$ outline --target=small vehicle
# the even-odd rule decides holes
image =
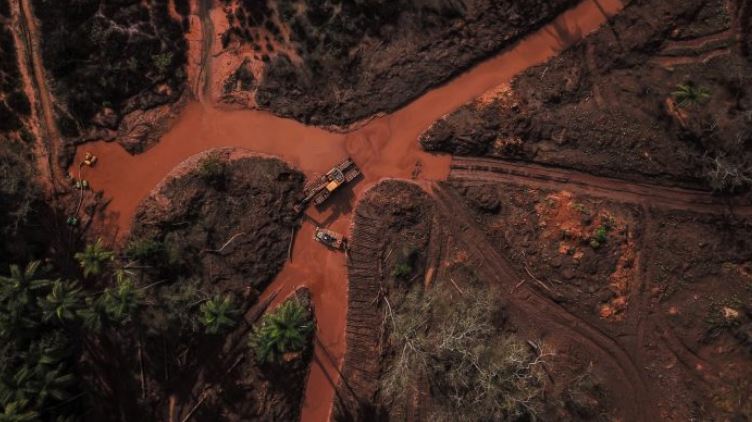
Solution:
[[[333,231],[325,228],[316,227],[314,231],[313,239],[331,248],[339,250],[344,250],[346,247],[346,240],[342,234]]]
[[[90,167],[94,166],[94,165],[97,161],[97,157],[91,153],[90,152],[86,152],[82,164],[83,165]]]

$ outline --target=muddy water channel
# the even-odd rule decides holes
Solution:
[[[281,300],[299,286],[308,286],[313,297],[318,328],[315,354],[308,383],[302,417],[304,421],[326,421],[330,412],[345,347],[344,341],[347,295],[347,277],[345,257],[321,246],[312,239],[313,228],[318,225],[349,233],[352,212],[359,194],[383,178],[412,178],[429,182],[447,178],[451,157],[427,154],[420,149],[417,138],[437,119],[489,90],[508,83],[514,75],[548,59],[597,28],[623,7],[618,0],[586,0],[578,6],[560,16],[553,22],[506,51],[454,79],[447,84],[429,92],[395,113],[374,119],[347,133],[335,133],[258,111],[227,111],[202,102],[189,103],[173,127],[155,146],[142,154],[131,156],[116,143],[93,142],[79,149],[77,163],[84,152],[92,152],[100,158],[98,166],[87,170],[85,175],[95,190],[103,190],[106,197],[111,199],[107,211],[122,237],[129,229],[137,206],[173,168],[192,155],[215,147],[239,147],[280,157],[299,169],[308,177],[325,172],[333,165],[350,155],[361,168],[364,176],[360,181],[335,195],[324,211],[309,209],[297,234],[291,260],[264,294],[279,291],[277,299]]]

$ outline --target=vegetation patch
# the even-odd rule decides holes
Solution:
[[[52,89],[60,102],[56,108],[60,130],[64,136],[74,138],[91,128],[117,129],[123,117],[130,112],[148,109],[176,101],[182,93],[186,78],[185,70],[187,45],[184,36],[183,23],[175,20],[169,15],[169,0],[159,0],[147,3],[137,0],[33,0],[34,12],[41,22],[43,60],[49,77],[53,80]]]
[[[394,356],[385,367],[385,374],[381,380],[381,394],[384,401],[398,408],[416,399],[418,392],[424,386],[430,390],[432,405],[428,415],[431,420],[484,420],[488,418],[499,420],[510,420],[524,418],[534,419],[542,413],[545,401],[544,391],[545,377],[544,365],[550,352],[544,350],[542,345],[535,343],[533,347],[512,334],[504,333],[503,310],[493,291],[477,287],[464,286],[461,294],[446,282],[442,282],[426,290],[418,284],[409,289],[401,299],[391,298],[396,304],[387,308],[388,343]]]
[[[284,365],[300,361],[303,354],[310,350],[311,339],[314,331],[313,318],[309,303],[296,296],[284,302],[272,311],[264,315],[255,327],[249,339],[249,343],[255,353],[257,361],[261,364],[273,364]]]

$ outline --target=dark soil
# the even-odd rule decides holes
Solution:
[[[496,249],[510,260],[521,273],[529,272],[536,279],[533,285],[537,291],[561,304],[573,314],[597,327],[621,345],[641,369],[658,412],[671,419],[732,420],[749,418],[752,410],[743,398],[751,393],[749,358],[750,348],[750,303],[752,292],[750,269],[749,222],[728,217],[644,208],[561,192],[549,192],[494,184],[474,183],[454,183],[450,189],[462,194],[465,204]],[[611,227],[596,247],[597,231],[605,222]]]
[[[270,37],[263,38],[257,29],[262,27],[272,36],[271,41],[279,43],[284,39],[280,34],[288,31],[298,57],[276,54],[263,61],[270,61],[256,92],[257,105],[279,115],[318,125],[346,125],[382,112],[391,112],[431,88],[444,82],[483,59],[492,55],[521,37],[544,24],[577,2],[573,0],[539,1],[524,1],[456,0],[436,2],[420,0],[316,1],[284,0],[273,4],[261,0],[240,2],[241,6],[228,14],[232,27],[222,36],[225,44],[238,41],[262,47],[269,43]]]
[[[752,157],[749,146],[752,139],[751,67],[749,54],[737,41],[737,36],[750,33],[749,20],[735,3],[716,0],[633,1],[606,26],[558,57],[517,77],[509,90],[501,90],[490,100],[472,102],[437,123],[420,139],[424,149],[466,155],[511,158],[579,169],[602,175],[703,187],[732,191],[747,188],[752,180]],[[679,104],[672,94],[681,83],[705,89],[710,97],[695,104]]]
[[[185,81],[186,45],[184,32],[187,28],[187,16],[180,22],[173,20],[168,11],[168,0],[160,0],[146,4],[138,0],[99,0],[67,1],[33,0],[34,12],[41,22],[43,58],[48,78],[52,80],[50,87],[57,100],[55,113],[61,135],[71,141],[96,138],[114,139],[119,128],[126,132],[118,134],[123,138],[129,129],[123,126],[125,117],[129,114],[175,103],[183,93]],[[144,146],[137,142],[125,144],[135,152]],[[184,6],[177,11],[187,12]]]
[[[713,218],[689,213],[656,211],[650,215],[651,223],[647,226],[644,255],[652,258],[646,261],[644,294],[646,305],[662,325],[661,329],[646,333],[648,371],[660,371],[662,367],[667,368],[665,375],[656,379],[657,389],[674,392],[688,403],[695,402],[690,408],[699,419],[751,419],[752,407],[743,397],[752,396],[752,369],[749,364],[752,350],[752,276],[750,259],[752,226],[749,221]]]
[[[52,211],[44,199],[42,190],[35,181],[36,170],[33,166],[33,158],[28,151],[29,146],[16,141],[5,139],[0,135],[0,274],[6,274],[10,264],[24,262],[30,259],[40,259],[48,250],[54,239],[49,226],[53,224]]]
[[[348,259],[348,297],[345,358],[342,370],[342,379],[335,410],[336,418],[343,420],[366,420],[381,411],[376,401],[381,369],[381,347],[383,331],[384,305],[381,299],[388,289],[388,284],[394,285],[395,280],[392,273],[398,260],[411,259],[411,269],[400,282],[409,285],[415,282],[413,276],[422,276],[427,257],[421,253],[413,256],[413,251],[425,250],[429,238],[431,208],[430,199],[416,186],[405,182],[387,181],[379,184],[366,193],[355,211],[354,226]]]
[[[169,180],[162,185],[158,193],[145,201],[137,212],[131,237],[131,245],[139,246],[139,242],[152,241],[158,245],[158,255],[149,258],[160,264],[160,271],[172,277],[189,276],[202,278],[204,284],[224,289],[245,287],[259,293],[271,281],[286,260],[293,228],[298,224],[298,217],[292,207],[302,196],[303,176],[277,159],[250,157],[228,160],[230,149],[204,153],[190,173]],[[216,159],[216,169],[210,170],[212,157]]]
[[[11,31],[10,20],[8,14],[4,14],[0,6],[0,140],[16,133],[26,142],[31,141],[26,122],[31,113],[31,106],[25,92],[20,72],[18,66],[18,57],[14,39]]]
[[[389,181],[381,183],[365,194],[356,211],[354,232],[350,250],[347,345],[343,374],[335,415],[341,420],[425,420],[442,406],[437,402],[444,393],[434,389],[431,379],[416,386],[411,399],[404,402],[393,402],[383,395],[381,383],[386,375],[384,371],[400,353],[388,340],[391,325],[388,313],[399,313],[409,291],[422,286],[441,289],[443,295],[457,295],[458,300],[471,291],[479,288],[500,296],[498,302],[504,304],[503,293],[489,285],[476,270],[476,263],[482,258],[473,255],[454,241],[452,233],[460,228],[451,226],[437,215],[433,201],[417,186],[404,182]],[[550,344],[558,349],[546,368],[553,381],[545,386],[547,400],[543,412],[549,420],[599,420],[613,413],[607,393],[598,383],[599,372],[588,366],[588,359],[575,344],[564,345],[559,338]],[[500,200],[489,200],[492,194],[474,204],[485,213],[499,212]],[[515,336],[516,326],[501,313],[498,336]],[[522,339],[539,340],[539,328],[517,332]],[[443,323],[439,312],[426,329],[429,333],[440,329]],[[401,262],[415,262],[406,273],[398,271]]]

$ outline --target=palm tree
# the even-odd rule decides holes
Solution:
[[[0,312],[0,335],[8,335],[19,330],[34,329],[38,324],[37,312],[35,304],[36,291],[50,285],[50,280],[38,278],[37,273],[40,265],[40,261],[33,261],[27,265],[23,271],[16,265],[10,265],[10,276],[0,276],[0,302],[2,306],[2,312]]]
[[[284,354],[301,352],[305,349],[308,336],[313,332],[313,325],[307,308],[297,298],[285,302],[271,313],[264,316],[260,325],[255,326],[250,338],[250,344],[256,353],[257,360],[262,363],[281,363]]]
[[[84,277],[87,277],[91,275],[97,275],[101,273],[105,264],[114,259],[114,253],[104,248],[101,238],[93,244],[88,244],[85,248],[83,252],[79,252],[75,254],[75,259],[79,261],[80,265],[83,270]]]
[[[67,400],[70,396],[70,388],[74,386],[76,379],[74,375],[66,370],[63,364],[59,364],[56,368],[43,367],[39,367],[39,379],[33,385],[37,401],[41,404],[50,399],[58,401]]]
[[[39,415],[36,411],[26,410],[28,406],[28,401],[24,400],[20,400],[18,401],[2,402],[3,407],[3,411],[0,415],[0,422],[31,422],[39,420]]]
[[[56,319],[60,321],[70,321],[76,319],[83,304],[82,290],[76,281],[67,283],[59,280],[53,282],[51,291],[45,298],[38,298],[38,304],[42,311],[42,319],[45,321]]]
[[[102,308],[109,319],[117,323],[123,323],[135,314],[143,299],[142,291],[136,288],[132,280],[127,277],[118,277],[117,286],[113,288],[106,289],[101,299]]]
[[[686,107],[704,104],[710,97],[710,91],[703,87],[698,86],[691,82],[687,82],[689,83],[677,85],[677,90],[672,93],[679,106]]]
[[[199,320],[204,327],[207,334],[219,334],[234,326],[236,322],[234,318],[239,315],[240,311],[235,305],[231,296],[227,295],[223,297],[216,296],[203,303],[200,307],[200,313]]]

